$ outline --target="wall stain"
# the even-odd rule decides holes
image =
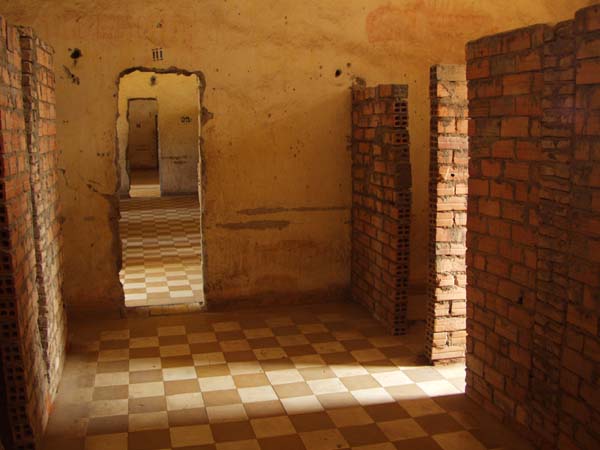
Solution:
[[[336,211],[347,210],[350,208],[346,206],[331,206],[329,207],[298,207],[292,208],[276,207],[268,208],[270,207],[265,207],[250,209],[246,209],[237,211],[238,214],[247,215],[255,215],[274,214],[290,212],[308,212],[331,211]]]
[[[454,5],[428,0],[417,0],[402,6],[383,5],[371,11],[366,17],[366,30],[369,43],[397,41],[410,41],[412,35],[418,30],[427,29],[432,35],[439,34],[439,38],[450,39],[466,38],[466,33],[461,28],[453,25],[460,23],[469,23],[475,27],[480,26],[489,32],[493,32],[497,27],[489,28],[489,24],[493,22],[493,18],[488,14],[476,12],[476,7],[470,8],[458,4]]]
[[[230,223],[217,224],[218,227],[223,228],[234,230],[262,230],[275,229],[282,230],[290,225],[290,221],[280,220],[265,220],[261,221],[236,222]]]
[[[79,85],[80,83],[80,78],[71,71],[68,67],[63,65],[63,68],[66,74],[73,84]]]

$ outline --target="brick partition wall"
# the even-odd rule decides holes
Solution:
[[[468,163],[468,115],[466,69],[464,65],[436,65],[431,68],[430,75],[431,125],[429,200],[430,213],[428,307],[427,320],[426,355],[432,363],[445,362],[464,358],[466,342],[466,267],[465,260]]]
[[[56,145],[55,106],[55,84],[53,68],[53,49],[38,38],[31,28],[19,27],[22,63],[24,105],[30,161],[30,178],[32,190],[32,200],[34,243],[37,265],[37,283],[39,303],[39,325],[51,395],[57,390],[64,361],[66,334],[66,317],[62,296],[61,251],[62,247],[61,226],[59,221],[60,209],[57,188],[57,176],[58,154]]]
[[[563,340],[561,359],[560,433],[559,442],[562,448],[600,448],[600,350],[599,327],[600,295],[600,4],[577,12],[575,20],[575,109],[575,127],[573,160],[568,165],[571,184],[570,196],[569,231],[569,257],[568,272],[562,272],[561,277],[568,274],[568,302],[566,314],[566,328]]]
[[[29,158],[26,139],[21,80],[21,56],[18,30],[0,18],[0,88],[2,94],[0,106],[0,221],[2,240],[2,264],[0,278],[0,364],[2,369],[0,406],[3,418],[3,440],[10,449],[33,449],[41,435],[48,416],[48,387],[38,324],[38,314],[35,253],[33,241],[33,227],[30,188]]]
[[[600,448],[600,376],[600,340],[598,336],[600,297],[600,6],[579,10],[574,21],[562,22],[553,27],[540,25],[480,39],[467,45],[470,121],[469,125],[470,147],[467,253],[468,302],[467,394],[495,415],[517,425],[542,448],[589,449]]]
[[[401,334],[406,332],[407,293],[409,260],[409,242],[411,187],[411,171],[409,158],[408,114],[407,105],[408,87],[404,85],[380,85],[376,87],[354,87],[352,93],[352,170],[353,190],[352,213],[352,255],[351,270],[353,299],[368,308],[378,320],[382,322],[392,334]]]

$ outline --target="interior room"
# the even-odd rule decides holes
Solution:
[[[13,0],[0,2],[0,219],[2,255],[0,294],[0,450],[501,450],[600,449],[600,7],[594,0],[490,1],[382,0],[218,0],[171,2],[160,0]]]

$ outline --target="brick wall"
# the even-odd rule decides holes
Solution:
[[[352,298],[366,307],[394,334],[404,333],[406,329],[407,292],[409,260],[409,237],[411,190],[411,173],[409,157],[408,117],[407,102],[408,88],[404,85],[380,85],[372,88],[354,87],[352,93],[352,169],[353,191],[352,216]]]
[[[55,84],[53,68],[53,49],[36,36],[32,29],[19,27],[22,63],[24,104],[30,162],[30,178],[32,190],[32,201],[34,240],[37,265],[37,283],[39,303],[39,325],[51,395],[56,392],[62,371],[66,337],[66,318],[62,297],[61,248],[62,250],[61,227],[59,220],[60,210],[57,187],[57,175],[58,153],[56,146],[55,107]]]
[[[0,18],[0,218],[2,257],[0,277],[0,432],[5,445],[12,449],[35,449],[43,433],[53,398],[59,382],[65,353],[66,323],[61,293],[62,277],[59,205],[56,188],[57,154],[55,139],[54,78],[52,70],[52,50],[35,36],[30,29],[13,27]]]
[[[577,12],[575,20],[575,124],[573,158],[564,168],[569,170],[570,189],[569,196],[569,258],[566,270],[560,273],[561,280],[568,275],[568,288],[566,318],[566,326],[561,355],[560,387],[560,435],[559,440],[561,448],[600,449],[600,349],[599,328],[600,294],[600,4]]]
[[[431,127],[429,198],[430,214],[428,306],[427,323],[426,356],[433,363],[464,358],[466,339],[466,268],[465,259],[468,163],[468,133],[467,119],[468,115],[466,70],[464,65],[435,65],[430,70]]]
[[[542,448],[589,449],[600,447],[600,403],[599,399],[600,343],[598,336],[598,314],[600,302],[600,171],[600,8],[596,6],[578,12],[575,21],[562,22],[553,27],[540,25],[480,39],[467,45],[470,121],[469,125],[470,147],[467,253],[468,303],[467,394],[498,416],[517,425]]]
[[[38,321],[37,292],[30,189],[29,166],[21,84],[21,60],[18,30],[0,18],[0,87],[2,94],[0,108],[0,217],[2,256],[0,280],[0,314],[1,334],[0,344],[2,375],[2,414],[5,420],[3,432],[3,439],[9,448],[22,449],[34,448],[47,420],[47,387]]]

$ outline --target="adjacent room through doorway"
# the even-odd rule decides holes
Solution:
[[[198,194],[199,134],[199,81],[197,75],[184,75],[177,73],[161,73],[136,70],[122,76],[119,85],[119,116],[117,120],[117,129],[119,145],[120,201],[121,216],[119,226],[122,249],[122,264],[120,276],[124,291],[126,307],[179,305],[186,304],[203,305],[204,301],[202,280],[200,203]]]

